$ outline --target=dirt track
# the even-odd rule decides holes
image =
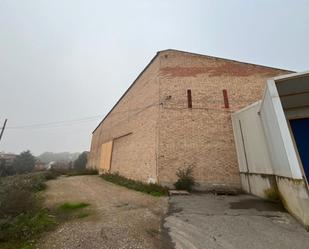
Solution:
[[[127,248],[140,248],[144,249],[161,248],[171,248],[168,236],[164,233],[160,233],[161,221],[167,209],[167,198],[160,198],[147,195],[121,187],[105,181],[97,176],[77,176],[73,177],[62,177],[48,182],[48,188],[45,194],[46,202],[46,207],[52,207],[64,202],[86,202],[91,204],[90,208],[91,216],[81,219],[75,219],[72,221],[61,224],[56,230],[49,233],[40,240],[38,244],[38,249],[49,249],[53,248],[62,249],[73,249],[80,248],[84,249]]]

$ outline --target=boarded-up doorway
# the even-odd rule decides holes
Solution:
[[[100,171],[105,172],[109,172],[111,167],[111,161],[113,146],[113,141],[109,141],[109,142],[102,144],[101,148],[100,163]]]

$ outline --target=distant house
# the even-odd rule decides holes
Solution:
[[[5,161],[6,166],[12,166],[13,164],[13,162],[17,155],[16,154],[8,153],[0,152],[0,161],[3,160]]]
[[[177,180],[176,172],[178,168],[194,166],[194,176],[198,184],[197,188],[202,190],[217,189],[240,189],[241,185],[231,121],[231,113],[261,99],[266,80],[272,77],[289,73],[290,71],[231,60],[174,50],[159,51],[101,122],[93,132],[90,152],[87,167],[97,169],[101,172],[117,172],[126,177],[146,182],[154,182],[170,186]]]
[[[55,161],[48,163],[47,168],[48,169],[66,170],[71,169],[73,167],[73,163],[70,161],[60,160],[62,161]]]
[[[34,167],[34,170],[39,171],[48,169],[47,168],[47,164],[41,161],[42,160],[37,160]]]

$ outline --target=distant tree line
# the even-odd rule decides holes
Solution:
[[[18,174],[22,174],[26,173],[31,172],[34,170],[35,166],[37,160],[41,160],[33,156],[29,150],[27,150],[17,155],[11,163],[9,163],[4,159],[0,159],[0,177],[3,176],[8,176]],[[72,161],[69,161],[61,164],[61,161],[55,164],[55,166],[59,164],[60,169],[62,167],[68,169],[68,170],[73,168],[73,170],[77,171],[81,171],[85,169],[86,169],[87,160],[88,154],[89,153],[85,151],[78,156],[76,160]],[[64,167],[68,165],[73,165],[69,167]]]
[[[77,171],[86,169],[87,160],[88,156],[88,152],[84,151],[86,152],[81,153],[75,161],[74,160],[73,166],[74,170],[78,170]]]
[[[17,174],[21,174],[25,173],[30,172],[34,169],[36,161],[36,158],[33,156],[29,150],[23,152],[16,156],[12,163],[13,164],[8,164],[5,159],[1,159],[0,164],[0,176],[5,176]]]
[[[75,161],[78,157],[81,154],[77,152],[76,153],[64,152],[55,153],[51,152],[45,152],[41,154],[38,157],[39,160],[45,163],[55,162],[64,161],[70,162],[71,161]]]

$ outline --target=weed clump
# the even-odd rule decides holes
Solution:
[[[266,195],[267,200],[274,202],[280,202],[280,195],[276,189],[272,187],[270,188],[264,190],[265,197]]]
[[[140,181],[136,181],[131,179],[126,178],[116,173],[116,174],[109,173],[105,173],[100,176],[105,180],[127,188],[130,189],[149,194],[153,196],[159,197],[160,196],[164,196],[168,194],[168,188],[165,187],[158,184],[151,183],[149,184],[144,183]]]
[[[87,175],[98,175],[98,171],[95,169],[82,169],[80,170],[72,170],[67,172],[66,175],[69,176]]]
[[[195,184],[195,180],[193,176],[193,171],[194,167],[192,166],[188,166],[190,167],[183,168],[179,168],[176,173],[178,179],[174,185],[177,190],[186,190],[190,192],[191,192],[193,187]]]

